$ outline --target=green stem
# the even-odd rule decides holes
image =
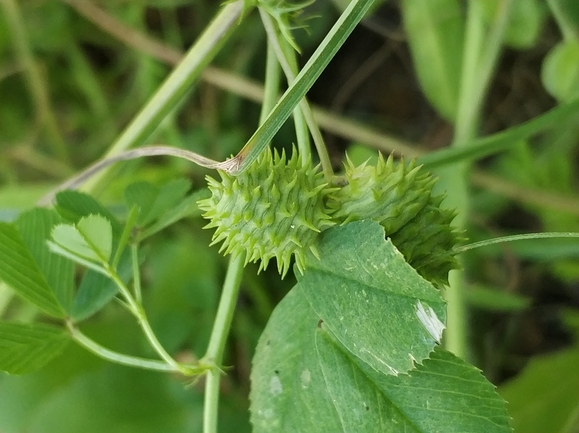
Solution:
[[[275,105],[278,98],[278,93],[281,74],[280,65],[276,57],[276,55],[271,43],[268,40],[266,58],[265,87],[263,90],[263,98],[261,102],[261,109],[259,123],[262,124],[271,110]]]
[[[552,238],[579,238],[579,233],[575,232],[541,232],[539,233],[533,233],[512,235],[494,238],[465,245],[454,249],[453,253],[456,254],[483,247],[496,244],[525,240]]]
[[[508,23],[509,13],[512,0],[499,3],[496,19],[486,36],[482,6],[476,1],[469,2],[465,35],[466,39],[461,76],[460,94],[455,129],[455,134],[452,146],[459,147],[471,141],[476,136],[482,103],[500,51],[504,32]],[[452,271],[449,276],[449,286],[445,293],[447,302],[447,328],[445,334],[445,344],[448,350],[463,358],[467,356],[467,323],[466,304],[463,291],[464,283],[461,272]],[[465,228],[469,209],[469,196],[467,177],[469,166],[467,162],[461,162],[452,167],[441,170],[442,178],[449,193],[446,206],[460,210],[454,223],[458,228]]]
[[[68,162],[69,158],[65,142],[58,129],[57,121],[54,116],[50,101],[49,92],[44,83],[40,69],[35,61],[32,51],[28,42],[28,38],[19,8],[18,3],[14,0],[2,0],[1,2],[6,13],[6,21],[13,38],[13,42],[18,59],[22,67],[26,72],[26,82],[35,105],[39,118],[45,127],[48,135],[49,141],[53,148],[53,152],[63,161]]]
[[[146,316],[145,312],[141,304],[136,301],[131,294],[128,288],[114,270],[109,267],[107,269],[107,274],[116,285],[127,303],[129,309],[134,316],[151,346],[162,359],[168,364],[185,375],[195,374],[198,371],[192,371],[191,369],[180,364],[171,357],[159,341],[153,331]]]
[[[236,157],[237,161],[241,164],[239,170],[243,171],[253,162],[289,117],[295,107],[303,98],[341,46],[372,5],[375,0],[352,0],[303,68],[297,76],[295,80],[278,102],[265,121],[249,140]]]
[[[298,140],[298,146],[303,155],[310,157],[309,137],[306,125],[314,141],[326,180],[330,181],[334,175],[330,158],[322,135],[314,116],[311,106],[304,96],[294,111],[294,120],[296,124],[296,132]],[[268,42],[272,47],[282,68],[290,86],[294,83],[298,74],[298,67],[294,49],[288,41],[277,31],[275,22],[267,12],[260,8],[259,10],[264,27],[268,36]],[[307,163],[307,158],[304,158],[304,163]]]
[[[136,301],[140,306],[142,303],[142,295],[141,286],[140,269],[138,255],[138,244],[132,243],[130,247],[131,251],[132,266],[133,274],[133,289],[135,296]]]
[[[243,271],[244,259],[244,254],[240,254],[230,259],[218,308],[209,343],[206,353],[201,362],[203,362],[217,366],[221,365],[225,346],[230,329],[240,286]],[[204,404],[203,433],[217,433],[217,427],[220,381],[222,372],[218,368],[214,368],[207,371],[207,375],[205,387],[205,400]]]
[[[114,363],[139,368],[150,370],[168,372],[181,372],[181,369],[177,368],[165,362],[126,355],[107,349],[94,341],[84,334],[70,322],[66,324],[72,337],[78,344],[99,357]]]
[[[104,158],[109,158],[122,152],[129,148],[141,145],[156,128],[170,111],[174,109],[177,104],[204,69],[219,51],[225,42],[232,34],[235,29],[243,10],[244,2],[240,0],[225,5],[181,61],[143,108],[136,116],[111,147]],[[108,171],[108,168],[87,182],[86,188],[93,189],[102,181]]]

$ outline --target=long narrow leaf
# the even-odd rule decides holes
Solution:
[[[510,149],[515,142],[525,139],[558,124],[564,120],[577,115],[579,112],[579,99],[570,103],[559,106],[533,119],[515,127],[510,128],[506,131],[473,141],[469,144],[445,149],[427,154],[419,157],[417,161],[430,169],[441,166],[462,161],[478,159]]]
[[[300,72],[291,86],[283,95],[264,122],[249,140],[235,158],[236,162],[240,165],[238,171],[242,171],[250,165],[267,145],[289,117],[294,109],[320,75],[341,46],[372,5],[375,0],[353,0],[348,6],[314,53]]]

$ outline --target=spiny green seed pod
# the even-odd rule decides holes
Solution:
[[[387,236],[395,232],[416,216],[421,209],[425,206],[430,196],[435,179],[427,173],[419,173],[420,167],[413,161],[407,165],[403,162],[395,163],[392,155],[385,161],[380,153],[377,166],[371,166],[365,163],[356,168],[348,158],[346,166],[346,174],[347,185],[331,194],[328,206],[335,211],[333,218],[340,223],[344,224],[351,221],[366,219],[371,219],[380,223],[384,228]]]
[[[448,271],[459,268],[459,264],[452,252],[455,246],[464,239],[461,232],[450,225],[457,213],[449,209],[442,209],[441,205],[444,195],[430,197],[427,203],[416,216],[396,232],[390,235],[391,240],[404,256],[408,263],[415,268],[422,277],[439,286],[448,284]]]
[[[308,248],[317,256],[315,241],[318,233],[334,224],[324,204],[327,194],[334,190],[323,181],[323,175],[308,161],[304,164],[295,149],[290,160],[286,161],[285,151],[280,156],[276,151],[274,157],[268,147],[247,170],[236,176],[220,171],[221,183],[208,176],[207,180],[212,196],[198,202],[200,208],[205,211],[204,217],[211,220],[204,228],[216,228],[211,245],[224,241],[219,252],[235,255],[245,253],[245,263],[261,261],[259,271],[266,268],[270,259],[276,258],[278,270],[285,277],[293,254],[298,270],[303,273],[305,266],[305,253]]]

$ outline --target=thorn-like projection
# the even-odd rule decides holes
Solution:
[[[395,162],[392,155],[386,159],[380,154],[375,167],[365,162],[356,167],[349,158],[346,159],[345,170],[346,185],[335,189],[329,194],[328,207],[335,212],[331,215],[336,223],[343,224],[358,220],[369,219],[377,221],[384,227],[385,233],[413,267],[426,279],[439,286],[447,284],[448,272],[458,267],[458,262],[451,252],[456,244],[463,240],[461,234],[450,225],[455,215],[453,211],[440,208],[444,196],[432,196],[432,191],[436,178],[425,172],[413,160],[407,164],[402,160]]]
[[[212,196],[198,202],[200,208],[205,212],[203,216],[211,221],[205,228],[216,228],[211,245],[224,241],[219,251],[232,255],[245,252],[246,262],[260,262],[259,271],[265,269],[271,259],[276,258],[278,271],[284,276],[289,270],[293,256],[298,270],[303,273],[306,265],[306,251],[310,250],[318,257],[315,241],[319,233],[335,224],[330,217],[331,212],[326,206],[328,195],[337,190],[326,183],[321,172],[308,161],[305,165],[295,150],[289,160],[284,152],[272,154],[271,150],[267,148],[246,171],[235,176],[220,171],[221,183],[208,176],[207,180]]]

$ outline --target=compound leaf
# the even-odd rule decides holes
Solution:
[[[20,215],[16,221],[15,225],[39,268],[44,275],[49,286],[55,294],[59,302],[67,312],[70,311],[73,296],[74,284],[74,267],[73,263],[65,258],[50,251],[47,242],[50,238],[52,228],[56,225],[62,222],[62,218],[52,210],[41,208],[35,208]]]
[[[68,336],[62,328],[41,324],[28,324],[0,322],[0,370],[17,375],[29,373],[37,370],[41,368],[64,350],[69,340]]]
[[[304,433],[324,431],[331,432],[383,432],[428,433],[435,432],[510,433],[509,419],[504,402],[477,369],[444,350],[436,349],[424,363],[408,373],[395,376],[377,371],[345,349],[312,308],[299,284],[277,306],[258,344],[252,372],[251,417],[255,433],[297,431]]]
[[[21,235],[13,225],[0,222],[0,278],[23,298],[37,306],[50,316],[63,317],[64,312],[42,271],[39,267]]]
[[[135,205],[139,207],[138,224],[142,227],[149,224],[179,204],[192,185],[187,179],[175,179],[165,184],[159,188],[147,182],[137,182],[130,185],[125,191],[126,200],[129,205]]]
[[[81,219],[76,225],[60,224],[54,228],[52,234],[53,242],[50,243],[51,249],[60,254],[65,255],[72,259],[79,258],[84,261],[99,263],[107,262],[110,256],[112,248],[112,229],[111,224],[107,219],[100,215],[90,215]]]

